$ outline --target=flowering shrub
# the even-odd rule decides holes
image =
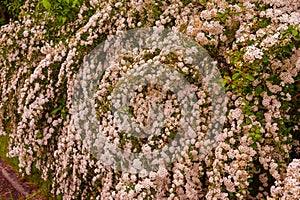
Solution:
[[[52,180],[52,194],[67,199],[198,199],[202,198],[213,199],[300,199],[299,150],[299,111],[300,31],[300,4],[298,0],[279,1],[275,0],[229,0],[141,1],[123,1],[113,0],[108,2],[99,0],[81,1],[58,0],[53,2],[47,1],[27,0],[21,9],[20,20],[2,26],[0,32],[0,92],[1,96],[0,113],[0,135],[9,134],[10,143],[8,156],[18,157],[20,170],[28,175],[35,169],[42,171],[42,178]],[[216,62],[222,76],[227,98],[227,115],[224,126],[213,149],[205,156],[199,153],[201,139],[194,141],[194,145],[182,153],[182,157],[168,166],[146,174],[133,174],[117,171],[104,165],[83,148],[81,137],[76,131],[70,112],[72,108],[72,98],[76,76],[85,57],[99,44],[107,38],[126,30],[139,27],[163,27],[183,33],[193,38],[206,49]],[[175,55],[165,55],[165,59],[155,51],[137,55],[130,55],[109,69],[96,96],[99,105],[97,116],[108,124],[110,120],[108,93],[122,74],[123,66],[129,68],[141,60],[148,61],[156,61],[176,66],[175,69],[185,71],[189,62],[183,62]],[[140,88],[140,93],[159,97],[156,101],[164,101],[174,106],[169,121],[176,121],[176,98],[168,97],[159,86],[154,85],[148,88]],[[135,102],[131,102],[133,119],[140,123],[147,119],[142,108],[148,104],[147,99],[137,94]],[[138,141],[131,137],[120,137],[118,144],[126,146],[134,151],[140,151]],[[210,101],[203,92],[200,96],[204,113],[210,114]],[[153,148],[164,144],[167,138],[160,137],[152,140],[149,146]],[[207,119],[203,116],[199,133],[203,134],[208,128],[205,124]],[[73,11],[70,15],[61,12],[69,9]],[[63,7],[59,7],[59,2],[65,2]]]

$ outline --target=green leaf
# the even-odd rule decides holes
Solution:
[[[246,122],[247,124],[251,124],[251,122],[252,122],[250,118],[246,118]]]
[[[42,3],[45,8],[45,9],[49,11],[51,8],[51,3],[47,0],[42,0]]]
[[[250,146],[255,150],[257,149],[257,145],[258,144],[254,143]]]
[[[38,132],[36,136],[37,139],[42,139],[43,138],[43,134],[40,132]]]
[[[256,134],[260,134],[260,130],[257,128],[256,127],[255,132]]]
[[[258,141],[262,140],[262,136],[259,134],[255,134],[255,139]]]
[[[205,6],[207,3],[207,1],[205,0],[203,0],[199,3],[203,6]]]
[[[53,110],[53,112],[52,110],[50,114],[55,114],[63,108],[60,106],[59,107]]]
[[[292,29],[292,33],[294,37],[295,35],[295,38],[298,34],[298,31],[294,29]]]
[[[67,18],[64,16],[58,16],[58,18],[57,18],[60,23],[64,24],[66,22]]]
[[[254,81],[255,80],[253,76],[251,75],[246,73],[245,75],[246,79],[250,81]]]
[[[73,6],[73,8],[78,4],[78,0],[73,0],[72,8]]]
[[[225,87],[227,83],[228,82],[224,79],[222,79],[222,87]]]
[[[226,76],[225,74],[224,79],[230,81],[231,81],[231,80],[230,76]]]
[[[261,85],[258,85],[255,89],[255,93],[256,95],[260,95],[264,90]]]
[[[65,105],[65,100],[64,99],[60,99],[59,101],[58,99],[58,103],[62,105]]]
[[[232,76],[232,80],[237,80],[240,75],[240,73],[236,73]]]
[[[263,63],[267,63],[269,61],[269,57],[264,57],[262,60]]]
[[[62,112],[62,116],[65,121],[67,120],[67,113],[66,112]]]
[[[223,87],[225,87],[226,84],[231,82],[231,80],[230,76],[223,76],[225,77],[221,80],[222,82]]]

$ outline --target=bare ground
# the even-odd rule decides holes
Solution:
[[[45,198],[39,197],[31,197],[34,192],[38,189],[34,187],[18,174],[13,171],[9,166],[8,164],[3,161],[4,160],[0,158],[0,200],[45,200]]]

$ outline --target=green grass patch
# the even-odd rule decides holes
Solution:
[[[18,172],[18,163],[19,163],[17,158],[9,158],[7,157],[9,142],[9,136],[7,135],[3,135],[5,136],[0,136],[0,156],[3,160],[9,164],[14,171]]]

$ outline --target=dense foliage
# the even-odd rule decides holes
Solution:
[[[18,17],[21,11],[21,7],[25,2],[25,0],[2,0],[0,3],[0,25],[6,24],[9,20],[18,20]]]
[[[125,1],[113,0],[109,1],[95,0],[26,0],[21,8],[12,4],[11,11],[20,10],[19,19],[1,27],[0,38],[0,135],[9,135],[10,140],[8,156],[18,157],[20,170],[29,175],[35,168],[41,171],[41,177],[52,181],[52,194],[67,199],[198,199],[202,198],[213,199],[300,199],[299,139],[300,85],[299,79],[300,63],[300,2],[296,0],[279,1],[275,0],[175,0],[167,1],[137,0]],[[202,123],[199,127],[199,136],[179,160],[165,168],[153,172],[149,175],[124,173],[108,168],[94,158],[83,148],[81,139],[76,132],[71,115],[74,81],[85,56],[108,37],[130,29],[153,26],[166,28],[181,32],[193,38],[208,51],[216,62],[222,76],[227,98],[227,115],[224,127],[213,150],[204,158],[197,150],[201,144],[201,135],[207,130],[205,117],[201,118]],[[146,62],[158,61],[165,62],[166,56],[156,52],[146,52],[142,55],[131,54],[118,62],[108,71],[113,74],[120,74],[142,60]],[[107,105],[111,91],[108,89],[99,93],[99,119],[110,128],[110,114],[103,105]],[[168,63],[179,68],[192,67],[179,59],[167,56]],[[129,137],[121,144],[134,149],[135,140]],[[203,104],[203,113],[209,113],[209,101]],[[139,110],[132,105],[135,116],[142,115]],[[112,88],[117,79],[108,77]],[[140,97],[138,105],[144,105],[146,100]],[[116,141],[122,141],[122,136],[115,134]],[[141,91],[149,93],[147,89]]]

